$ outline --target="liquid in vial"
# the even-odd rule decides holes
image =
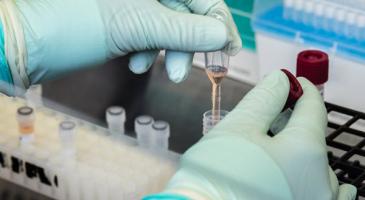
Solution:
[[[22,136],[30,135],[33,134],[34,130],[34,113],[33,109],[27,106],[23,106],[25,107],[20,107],[17,111],[17,118],[19,131]]]
[[[209,78],[213,85],[214,84],[220,84],[223,79],[226,75],[228,71],[228,69],[222,66],[216,65],[211,65],[206,68],[206,72]]]
[[[220,110],[221,90],[221,82],[226,75],[228,70],[225,67],[217,65],[211,65],[206,67],[206,72],[212,84],[212,111],[213,119],[218,119],[220,115]]]

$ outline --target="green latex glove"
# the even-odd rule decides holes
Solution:
[[[328,200],[333,199],[346,200],[355,199],[357,189],[351,185],[346,184],[339,186],[338,181],[333,171],[328,165],[325,137],[327,118],[325,107],[322,98],[314,85],[304,78],[299,78],[304,94],[297,102],[291,117],[285,128],[274,137],[268,137],[267,132],[271,124],[282,109],[288,96],[289,82],[285,74],[280,71],[276,71],[267,77],[252,90],[244,98],[231,113],[211,131],[183,155],[180,168],[166,188],[166,195],[177,194],[193,199],[203,199],[218,200],[222,199],[239,200],[285,199],[308,200]],[[145,200],[163,199],[164,194],[146,197]]]
[[[26,57],[21,60],[26,60],[26,75],[19,73],[21,83],[16,83],[22,87],[26,87],[30,84],[37,83],[43,80],[51,79],[62,74],[95,64],[98,64],[112,58],[125,55],[131,52],[141,52],[132,56],[130,63],[130,68],[137,73],[145,72],[153,62],[158,52],[149,50],[167,49],[166,62],[167,69],[170,79],[176,82],[182,81],[189,71],[192,60],[192,52],[201,51],[211,51],[230,46],[225,50],[232,54],[236,54],[241,47],[241,41],[228,9],[223,0],[166,0],[161,2],[154,0],[35,0],[31,1],[21,0],[16,0],[17,16],[23,30],[17,32],[24,32],[24,37],[26,49]],[[13,72],[23,71],[14,66],[9,65]],[[9,55],[8,58],[19,58],[19,55]],[[21,44],[19,36],[14,44]]]

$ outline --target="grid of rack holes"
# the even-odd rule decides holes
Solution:
[[[357,187],[358,191],[357,190],[358,197],[356,199],[365,200],[365,113],[360,112],[328,103],[326,105],[329,119],[326,137],[328,152],[329,163],[336,174],[340,183],[349,183]]]

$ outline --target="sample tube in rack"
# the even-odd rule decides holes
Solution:
[[[113,107],[109,107],[106,112],[106,119],[110,133],[117,136],[124,135],[125,129],[125,127],[126,113],[124,108],[119,106],[111,106]]]
[[[212,116],[217,120],[219,119],[220,113],[219,113],[221,109],[220,107],[221,101],[221,83],[228,71],[229,63],[229,55],[222,51],[217,51],[213,52],[209,52],[205,53],[206,72],[210,81],[212,85],[212,92],[211,96],[212,100]]]
[[[76,128],[76,124],[72,121],[64,121],[60,123],[59,128],[59,134],[61,142],[63,149],[62,151],[64,156],[74,157],[75,155],[75,144],[74,144]]]
[[[208,110],[210,111],[206,111],[203,115],[203,135],[207,134],[214,126],[226,116],[229,112],[225,110],[220,110],[219,113],[220,114],[218,118],[217,117],[213,117],[213,113],[212,110]]]
[[[26,97],[27,103],[28,105],[35,108],[39,107],[43,105],[42,96],[42,87],[43,86],[35,84],[37,85],[31,85],[27,90],[25,94],[25,99]]]
[[[168,123],[164,121],[155,121],[152,126],[153,134],[153,149],[160,151],[166,151],[168,150],[169,142],[170,131],[170,127]]]
[[[152,125],[154,121],[152,117],[151,116],[143,115],[138,117],[135,120],[135,130],[137,137],[137,141],[139,146],[147,148],[151,147],[152,139],[151,140],[152,129]]]
[[[32,142],[34,138],[34,130],[35,116],[34,111],[31,107],[25,106],[24,107],[20,107],[17,111],[17,116],[18,126],[20,134],[20,141],[21,145],[24,144],[26,144]]]

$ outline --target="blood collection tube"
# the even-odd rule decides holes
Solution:
[[[34,136],[34,128],[35,118],[34,111],[31,107],[25,106],[21,107],[17,110],[17,117],[18,125],[20,136],[20,143],[22,144],[29,143],[33,140]]]
[[[270,131],[272,135],[276,135],[278,133],[284,128],[288,121],[292,113],[292,109],[298,99],[302,96],[303,92],[302,88],[299,82],[294,75],[287,70],[285,69],[281,69],[281,71],[285,73],[288,77],[290,86],[289,87],[289,94],[282,112],[281,112],[273,122],[270,128]]]
[[[324,52],[317,50],[307,50],[300,52],[297,57],[297,77],[304,77],[306,78],[314,84],[317,88],[322,96],[323,98],[324,92],[324,85],[328,80],[329,66],[329,62],[328,55]]]

